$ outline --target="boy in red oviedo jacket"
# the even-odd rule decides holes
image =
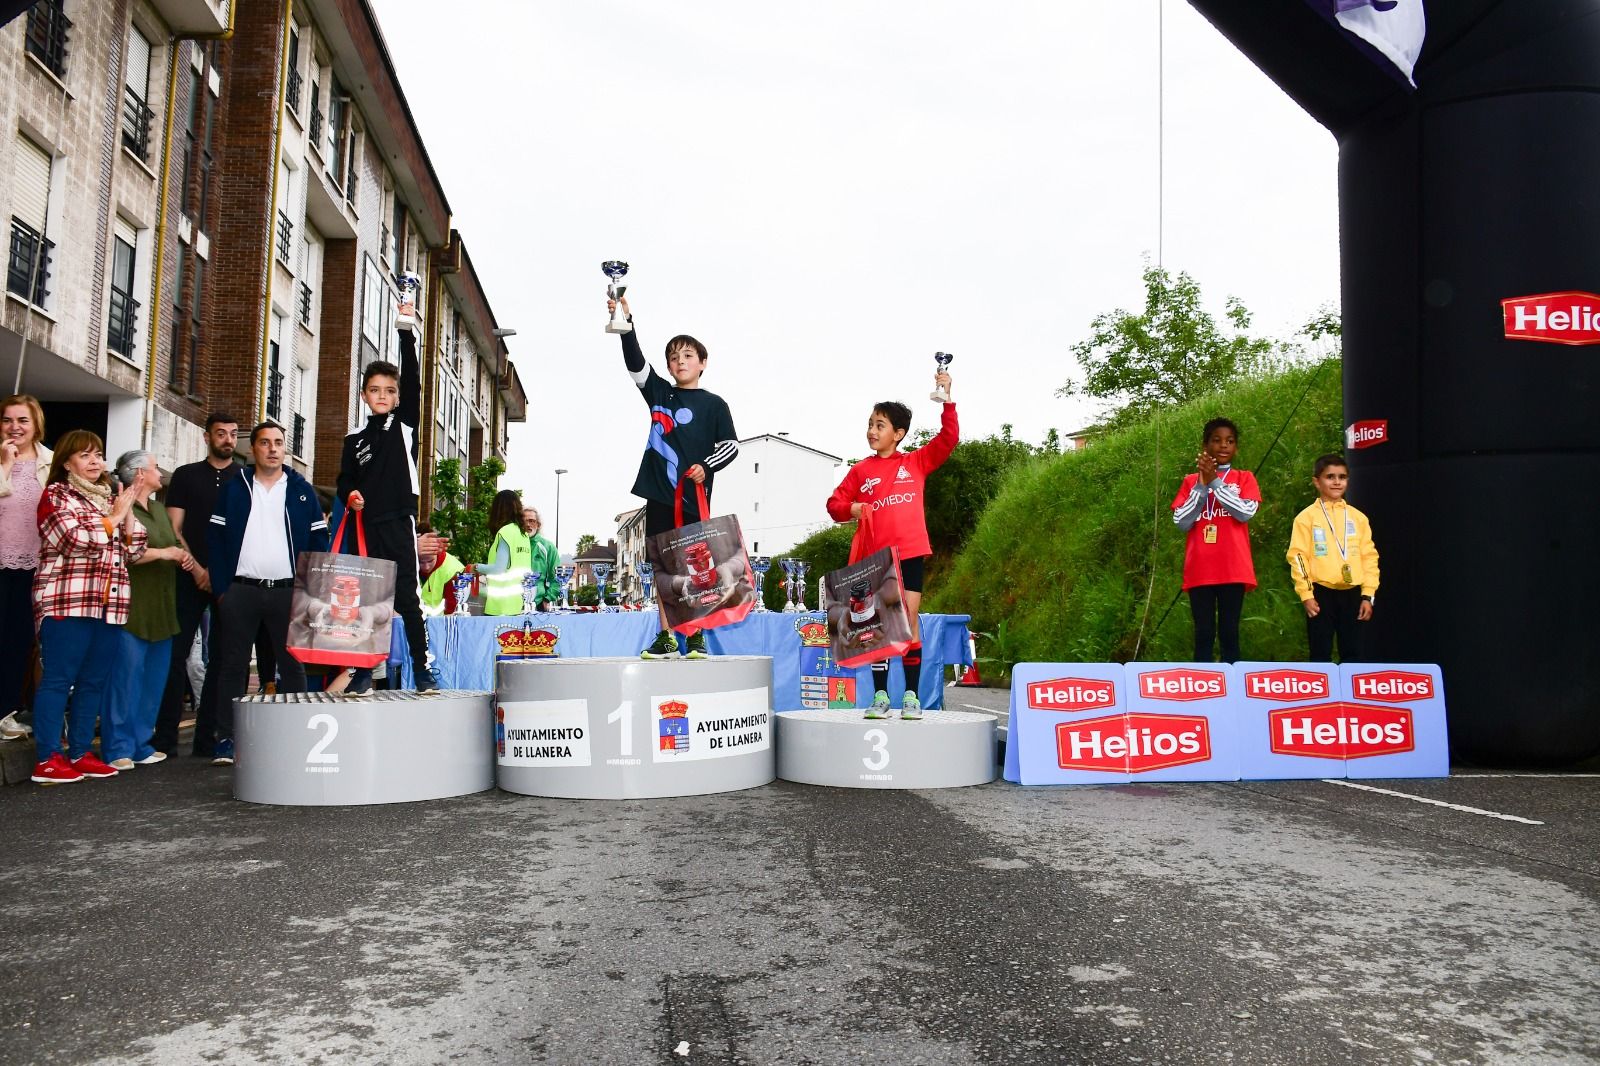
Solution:
[[[1232,421],[1218,417],[1204,424],[1202,448],[1196,459],[1197,472],[1186,476],[1172,504],[1174,523],[1187,534],[1182,587],[1189,593],[1194,626],[1195,662],[1214,662],[1214,643],[1220,638],[1222,661],[1231,663],[1240,660],[1239,627],[1244,593],[1256,585],[1247,524],[1260,508],[1260,492],[1255,477],[1249,470],[1236,470],[1231,466],[1237,450],[1238,430]]]
[[[855,464],[828,500],[827,511],[837,523],[857,518],[860,551],[852,553],[862,557],[892,546],[898,550],[903,587],[902,596],[909,617],[913,643],[902,659],[907,691],[903,694],[901,718],[921,719],[921,707],[917,694],[920,681],[921,649],[918,611],[921,598],[926,558],[931,554],[923,504],[925,479],[947,459],[960,439],[955,402],[944,402],[939,433],[919,450],[904,454],[897,449],[910,428],[911,410],[901,403],[890,401],[875,405],[867,426],[867,442],[874,455]],[[885,661],[872,664],[875,697],[866,717],[885,718],[891,703],[887,691],[889,664]],[[941,370],[935,379],[946,395],[950,395],[950,376]]]

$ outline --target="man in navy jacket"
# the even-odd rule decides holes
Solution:
[[[330,540],[327,522],[311,484],[283,463],[288,452],[282,427],[268,421],[254,427],[249,438],[255,465],[241,468],[237,477],[223,484],[208,527],[209,577],[219,605],[212,635],[212,668],[217,676],[217,735],[212,764],[233,765],[233,701],[247,692],[249,659],[256,635],[264,625],[276,652],[280,692],[304,692],[307,686],[303,665],[287,653],[286,646],[296,562],[301,551],[328,551]]]

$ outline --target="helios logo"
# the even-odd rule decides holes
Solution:
[[[1141,695],[1148,699],[1183,701],[1203,700],[1225,696],[1227,692],[1225,675],[1220,672],[1190,669],[1170,669],[1139,674],[1139,690]]]
[[[1340,759],[1356,759],[1413,751],[1415,744],[1412,712],[1406,708],[1383,707],[1342,702],[1271,711],[1268,717],[1271,749],[1275,754]]]
[[[1395,703],[1432,699],[1435,693],[1432,675],[1405,671],[1381,671],[1372,673],[1356,674],[1352,679],[1352,694],[1356,699]]]
[[[1182,765],[1207,761],[1211,758],[1209,723],[1205,717],[1134,712],[1130,714],[1063,722],[1056,727],[1058,764],[1061,768],[1091,771],[1141,773]]]
[[[1113,681],[1070,677],[1030,683],[1027,689],[1027,702],[1030,709],[1068,712],[1108,709],[1116,704],[1115,685]]]
[[[1600,295],[1581,291],[1567,291],[1502,300],[1505,338],[1572,345],[1600,344]]]
[[[1332,695],[1328,675],[1319,672],[1286,669],[1246,673],[1245,678],[1245,695],[1250,698],[1275,700],[1285,702],[1303,702],[1307,700],[1326,699]]]
[[[1386,443],[1389,437],[1388,420],[1364,420],[1353,423],[1345,429],[1346,445],[1348,449],[1362,449]]]

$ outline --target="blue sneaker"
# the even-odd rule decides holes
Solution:
[[[217,766],[230,766],[235,764],[234,751],[234,741],[230,738],[217,741],[213,748],[212,765]]]

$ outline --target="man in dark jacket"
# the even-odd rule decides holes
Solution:
[[[217,741],[213,750],[213,765],[233,765],[233,701],[247,692],[249,658],[256,634],[265,626],[277,656],[280,692],[304,692],[307,686],[303,665],[287,653],[286,646],[296,561],[301,551],[327,551],[330,539],[326,520],[312,487],[301,475],[283,465],[288,450],[282,427],[268,421],[253,428],[250,438],[255,467],[245,467],[221,488],[208,528],[209,576],[218,607],[212,639],[212,669],[217,675]]]

